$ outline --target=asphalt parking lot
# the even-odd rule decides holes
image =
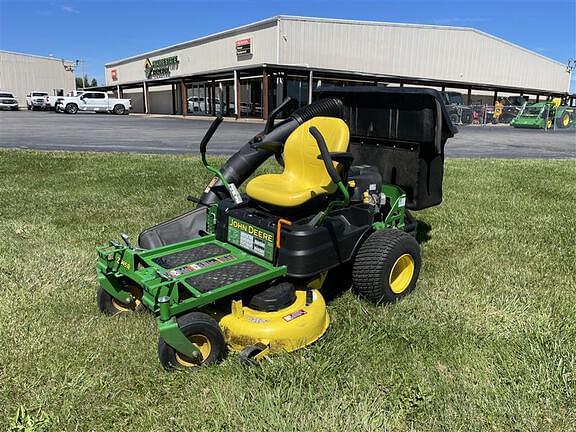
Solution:
[[[121,116],[87,113],[75,115],[58,114],[51,112],[38,112],[21,111],[17,112],[0,112],[0,147],[45,150],[152,153],[197,153],[200,141],[209,125],[209,121],[202,119],[189,119],[162,117],[150,117],[135,115]],[[540,158],[576,158],[576,129],[551,131],[516,129],[507,126],[485,127],[469,126],[460,128],[459,134],[448,142],[446,153],[448,157]],[[209,150],[215,154],[229,154],[235,151],[263,128],[262,124],[232,122],[223,123],[211,141]]]

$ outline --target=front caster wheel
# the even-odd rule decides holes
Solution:
[[[191,312],[177,319],[178,325],[183,334],[195,345],[199,352],[198,356],[194,358],[189,357],[177,351],[160,337],[158,347],[158,355],[160,362],[165,369],[169,371],[176,369],[195,368],[206,365],[218,363],[224,356],[226,352],[226,345],[224,336],[218,324],[213,318],[206,314],[201,312]]]
[[[419,274],[421,263],[420,249],[416,240],[406,232],[395,229],[388,229],[373,232],[361,246],[354,261],[352,275],[354,291],[367,300],[373,303],[393,302],[410,293],[415,287]]]
[[[242,365],[247,366],[256,366],[265,356],[268,351],[268,347],[261,343],[257,343],[254,345],[250,345],[244,348],[239,354],[239,358]]]
[[[100,310],[104,314],[112,316],[117,314],[132,311],[137,313],[146,309],[143,303],[141,302],[142,292],[140,288],[133,284],[125,283],[123,288],[131,293],[133,298],[132,302],[128,304],[123,303],[113,297],[100,286],[97,293],[97,303]]]

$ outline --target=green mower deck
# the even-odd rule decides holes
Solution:
[[[156,314],[159,333],[162,339],[180,352],[194,359],[198,354],[198,349],[180,330],[176,317],[186,312],[194,310],[220,299],[286,274],[286,266],[276,267],[264,260],[249,254],[229,244],[216,240],[214,234],[151,250],[142,250],[112,242],[107,245],[97,247],[98,256],[97,271],[99,282],[105,291],[124,305],[139,301]],[[138,286],[141,297],[137,299],[125,288],[133,283]]]
[[[149,309],[160,314],[161,318],[167,319],[188,310],[198,308],[244,289],[286,274],[286,267],[276,267],[264,260],[249,254],[232,245],[218,241],[212,234],[200,238],[146,251],[132,248],[114,243],[97,248],[99,257],[97,268],[99,281],[104,289],[117,300],[127,304],[133,301],[132,294],[124,289],[118,281],[128,279],[137,284],[142,290],[142,296],[140,300]],[[168,308],[158,306],[160,297],[169,297]]]

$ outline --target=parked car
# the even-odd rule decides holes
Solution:
[[[209,114],[211,111],[211,103],[212,103],[210,98],[206,99],[202,97],[192,96],[187,98],[187,106],[188,112],[192,113],[196,113]],[[214,102],[214,107],[217,114],[227,114],[220,110],[222,109],[220,99],[216,98]]]
[[[56,107],[56,112],[64,112],[70,114],[75,114],[79,111],[102,112],[114,113],[119,115],[124,114],[128,114],[131,108],[131,103],[130,99],[126,99],[110,98],[106,92],[87,91],[78,96],[70,97],[60,97],[57,102]]]
[[[0,91],[0,109],[17,111],[19,109],[17,100],[14,96],[13,93],[6,91]]]
[[[49,96],[48,92],[40,91],[30,91],[26,96],[26,104],[28,110],[45,109],[50,109],[49,99],[48,101]]]
[[[206,111],[206,106],[205,99],[202,97],[192,96],[187,98],[187,106],[188,112],[195,113],[202,112]]]
[[[240,115],[250,115],[252,112],[252,104],[247,102],[240,102]]]

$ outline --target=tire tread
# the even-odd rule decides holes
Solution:
[[[383,270],[386,264],[393,252],[398,246],[407,245],[411,243],[418,245],[414,238],[409,234],[403,231],[396,229],[388,229],[372,233],[361,246],[354,260],[352,275],[353,285],[354,291],[367,300],[373,303],[379,303],[383,301],[393,301],[409,293],[412,289],[418,276],[420,264],[419,248],[415,249],[418,253],[416,257],[416,269],[411,286],[403,293],[396,295],[389,293],[384,289]]]

